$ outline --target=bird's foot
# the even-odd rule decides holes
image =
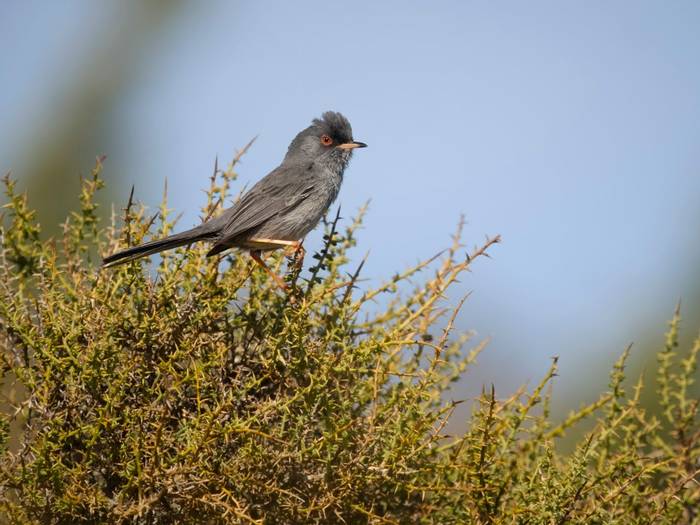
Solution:
[[[305,259],[306,251],[303,246],[303,240],[295,242],[296,244],[285,249],[285,253],[288,257],[292,259],[292,264],[295,269],[299,271],[302,269],[304,260]]]

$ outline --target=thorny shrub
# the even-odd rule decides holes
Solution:
[[[0,427],[0,520],[9,523],[367,523],[700,524],[698,400],[691,397],[700,338],[687,353],[678,354],[679,314],[675,313],[660,357],[655,389],[661,410],[658,418],[641,406],[642,380],[625,387],[626,350],[612,370],[608,392],[559,423],[551,421],[549,405],[556,360],[538,385],[501,398],[490,387],[475,401],[464,435],[445,436],[446,424],[455,407],[446,392],[475,359],[484,345],[471,343],[468,334],[454,335],[453,324],[463,301],[449,307],[447,291],[499,238],[492,238],[466,256],[458,233],[449,249],[371,288],[359,279],[362,264],[352,268],[346,252],[354,246],[362,215],[346,224],[337,217],[326,224],[325,243],[303,273],[286,263],[283,255],[270,256],[277,270],[285,273],[292,292],[284,293],[244,255],[205,258],[206,246],[196,245],[165,254],[153,270],[141,261],[106,270],[99,268],[99,255],[173,230],[165,200],[153,218],[131,200],[124,214],[102,227],[93,197],[102,186],[100,160],[91,175],[83,180],[79,209],[67,218],[60,238],[43,240],[34,213],[8,176],[5,180],[7,203],[0,233],[0,344],[4,401]],[[229,198],[235,160],[226,171],[215,170],[203,212],[205,218],[217,213]],[[555,441],[586,417],[598,421],[570,455],[557,451]]]

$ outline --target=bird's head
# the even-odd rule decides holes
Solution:
[[[348,119],[338,112],[328,111],[319,119],[314,119],[309,127],[299,133],[289,146],[285,161],[322,161],[332,165],[336,164],[344,168],[351,157],[354,149],[366,147],[366,144],[353,140],[352,129]]]

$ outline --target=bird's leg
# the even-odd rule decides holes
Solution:
[[[286,291],[289,289],[288,285],[284,282],[282,278],[270,269],[264,262],[260,256],[260,250],[250,250],[250,254],[254,261],[266,271],[273,279],[279,287]]]
[[[246,242],[249,244],[254,244],[260,246],[261,250],[263,248],[274,249],[275,247],[280,248],[284,248],[286,256],[295,257],[295,265],[301,267],[303,263],[305,254],[305,250],[303,247],[303,239],[295,241],[284,240],[263,238],[251,238]]]
[[[253,249],[264,250],[272,250],[282,248],[291,247],[295,247],[300,241],[294,241],[284,240],[265,238],[250,238],[246,240],[246,246]]]

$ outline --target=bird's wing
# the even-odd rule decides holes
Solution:
[[[224,244],[245,232],[262,224],[277,214],[289,211],[305,200],[310,194],[314,187],[314,181],[310,174],[310,170],[301,170],[297,167],[280,166],[252,187],[231,210],[231,213],[226,223],[222,228],[217,244]]]

